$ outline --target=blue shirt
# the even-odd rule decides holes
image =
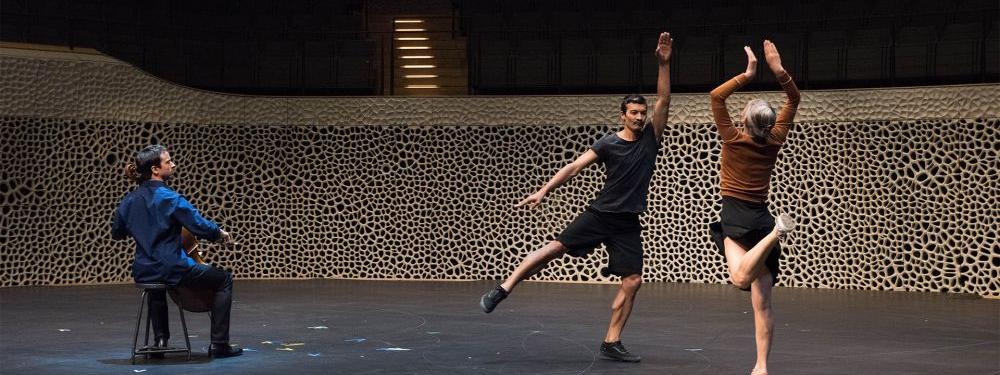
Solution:
[[[112,225],[112,237],[118,241],[130,236],[136,241],[136,251],[133,266],[133,277],[136,282],[165,282],[171,285],[176,285],[184,274],[196,263],[183,250],[181,243],[181,227],[187,228],[195,237],[215,241],[222,235],[217,224],[202,217],[196,209],[184,198],[161,181],[149,180],[139,185],[136,189],[125,196],[114,213]]]

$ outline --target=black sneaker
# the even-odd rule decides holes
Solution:
[[[631,353],[622,345],[621,341],[617,341],[613,343],[602,343],[600,351],[603,358],[613,360],[624,362],[640,362],[642,357]]]
[[[499,285],[483,295],[480,302],[480,306],[485,313],[489,313],[493,311],[499,303],[503,300],[508,296],[508,292]]]

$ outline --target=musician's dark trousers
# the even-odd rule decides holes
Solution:
[[[166,297],[166,292],[162,290],[150,290],[148,300],[148,312],[156,341],[163,339],[165,340],[170,338]]]
[[[211,313],[211,342],[217,344],[226,344],[229,340],[230,314],[231,310],[233,281],[230,273],[222,269],[202,264],[196,264],[178,282],[177,286],[195,289],[210,289],[215,291],[213,305]],[[166,296],[164,291],[155,291],[151,293],[148,305],[155,338],[169,339],[169,333]]]

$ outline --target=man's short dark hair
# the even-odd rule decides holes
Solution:
[[[620,110],[621,108],[621,113],[625,113],[627,105],[631,103],[640,104],[646,106],[647,102],[645,98],[641,95],[635,94],[631,94],[624,97],[621,103]]]

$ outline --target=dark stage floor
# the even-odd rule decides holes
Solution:
[[[188,313],[192,344],[198,353],[188,362],[179,354],[163,360],[141,360],[130,366],[128,356],[138,292],[132,285],[0,288],[0,374],[209,374],[290,374],[309,373],[358,374],[748,374],[755,360],[752,321],[747,294],[722,285],[647,283],[640,292],[637,306],[623,337],[624,344],[643,357],[643,363],[631,364],[603,361],[596,354],[607,325],[609,304],[616,289],[614,285],[525,283],[490,316],[480,312],[477,299],[493,282],[422,282],[322,280],[294,281],[236,281],[232,341],[252,350],[237,358],[209,360],[204,355],[208,340],[208,315]],[[1000,374],[1000,301],[962,295],[777,288],[774,293],[777,322],[770,374]],[[175,308],[171,303],[173,346],[184,345]]]

